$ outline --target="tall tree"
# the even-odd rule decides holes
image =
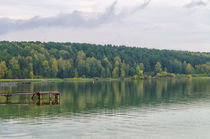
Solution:
[[[20,68],[20,66],[17,59],[14,57],[10,60],[9,61],[9,67],[11,70],[13,79],[14,78],[19,78]]]
[[[189,74],[190,74],[194,73],[194,69],[191,65],[191,64],[188,63],[186,68],[186,72]]]
[[[155,66],[155,73],[161,73],[162,71],[162,67],[160,63],[161,62],[157,62]]]
[[[7,73],[8,67],[7,69],[6,62],[5,61],[1,61],[0,64],[0,78],[5,78]]]
[[[78,75],[81,77],[85,75],[86,75],[86,55],[82,50],[77,53],[77,57],[76,61],[77,63],[76,62],[77,67]]]
[[[120,57],[116,56],[114,59],[115,61],[115,65],[114,63],[115,66],[112,72],[112,77],[117,78],[119,77],[120,73],[120,67],[121,61]]]
[[[144,77],[143,71],[144,73],[143,69],[144,67],[142,63],[141,62],[138,66],[137,64],[136,73],[137,71],[137,75],[139,79],[143,79]]]
[[[53,78],[57,77],[58,71],[58,64],[56,59],[54,58],[52,58],[51,63],[51,69],[50,67],[51,73],[51,77],[55,77]]]
[[[111,77],[111,75],[112,65],[107,57],[104,57],[102,64],[104,66],[105,70],[105,77]]]

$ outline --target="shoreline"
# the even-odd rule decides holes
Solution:
[[[85,82],[102,81],[114,81],[127,80],[125,81],[130,80],[136,80],[131,77],[128,77],[123,79],[121,78],[63,78],[65,79],[59,78],[50,78],[34,79],[0,79],[0,82],[23,82],[27,83],[34,82]],[[191,79],[185,76],[178,76],[173,78],[165,77],[155,77],[154,75],[154,77],[146,79],[135,79],[138,80],[145,80],[156,79],[154,80],[163,79]],[[198,78],[210,78],[209,76],[192,76],[191,78],[193,79]]]

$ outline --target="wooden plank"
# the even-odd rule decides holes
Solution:
[[[4,104],[2,103],[1,102],[0,106],[14,105],[21,106],[19,105],[25,106],[34,105],[47,106],[59,106],[61,104],[57,103],[59,104],[34,104],[32,103],[28,104],[24,104],[18,103],[20,104],[16,103],[18,104],[14,103],[7,103],[9,104],[5,103]]]
[[[0,96],[5,96],[12,95],[10,96],[17,95],[32,95],[34,93],[9,93],[1,94],[0,92]]]
[[[37,92],[33,92],[35,93],[0,93],[0,96],[7,96],[20,95],[32,95]],[[38,92],[42,95],[51,94],[56,95],[60,95],[60,92],[56,91],[48,91],[40,92],[42,91]]]

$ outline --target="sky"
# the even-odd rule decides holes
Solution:
[[[100,44],[107,44],[133,46],[138,47],[163,49],[184,50],[191,51],[210,52],[210,0],[129,0],[0,0],[0,40],[17,41],[37,41],[46,42],[50,41],[63,42],[74,42]]]

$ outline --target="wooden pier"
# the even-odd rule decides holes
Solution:
[[[49,95],[50,100],[51,99],[53,94],[55,98],[55,99],[59,99],[60,93],[61,92],[55,91],[47,91],[43,92],[37,91],[39,92],[34,92],[31,98],[34,99],[37,95],[38,97],[38,99],[42,99],[42,96],[45,95]]]
[[[42,105],[43,103],[42,104],[43,97],[44,95],[48,95],[49,97],[49,104],[52,104],[52,100],[53,100],[57,103],[55,104],[59,104],[60,96],[60,92],[56,91],[36,91],[38,92],[30,93],[28,92],[24,93],[21,92],[17,93],[19,92],[13,93],[0,93],[0,96],[2,96],[6,97],[7,103],[9,104],[11,103],[8,103],[10,99],[10,97],[15,96],[25,95],[26,98],[28,98],[29,95],[31,95],[31,99],[33,100],[34,104],[38,104]],[[25,105],[26,103],[27,105],[29,101],[28,100],[28,99],[26,99]],[[37,103],[35,100],[37,100],[38,99]]]

